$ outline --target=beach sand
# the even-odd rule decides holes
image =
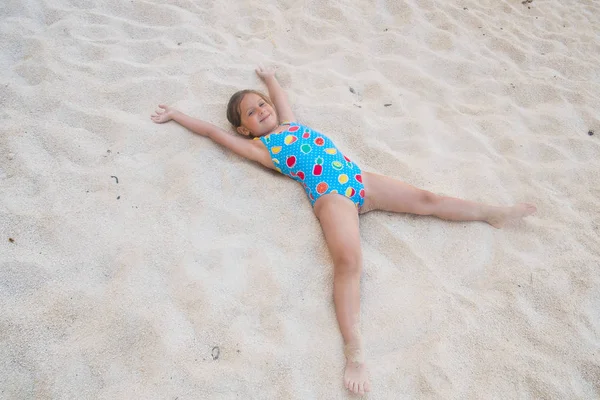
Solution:
[[[25,1],[7,0],[0,9],[0,399],[343,399],[352,397],[343,386],[344,351],[332,303],[333,267],[320,228],[300,184],[241,158],[172,122],[157,126],[148,117],[161,102],[230,130],[224,111],[230,95],[243,88],[266,89],[253,70],[259,63],[275,67],[299,121],[323,132],[365,170],[391,176],[432,192],[498,205],[527,201],[538,205],[538,213],[498,231],[484,223],[447,222],[436,218],[373,212],[360,217],[364,260],[362,284],[362,329],[372,386],[370,399],[600,399],[600,3],[594,2],[462,0],[456,3],[430,0],[333,1],[135,1],[97,0]]]

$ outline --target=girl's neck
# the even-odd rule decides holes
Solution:
[[[281,124],[275,128],[271,133],[271,134],[276,133],[280,133],[288,129],[289,125],[290,124]]]

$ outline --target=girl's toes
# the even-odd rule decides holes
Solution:
[[[363,384],[359,384],[358,387],[358,393],[362,395],[366,394],[365,393],[364,389]]]

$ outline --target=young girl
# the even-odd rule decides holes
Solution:
[[[334,263],[333,297],[338,324],[345,344],[346,364],[344,378],[346,389],[362,394],[370,389],[360,333],[360,280],[362,264],[359,230],[359,214],[375,210],[436,216],[443,219],[461,221],[484,221],[498,229],[509,220],[525,217],[536,211],[535,205],[522,203],[509,207],[497,207],[433,194],[392,178],[364,171],[342,153],[327,136],[297,122],[286,97],[272,70],[259,67],[255,72],[265,81],[270,97],[253,90],[239,91],[232,96],[227,107],[227,117],[240,136],[233,135],[209,123],[188,116],[162,103],[151,118],[156,124],[173,120],[192,131],[208,138],[240,155],[286,175],[302,184],[320,223]]]

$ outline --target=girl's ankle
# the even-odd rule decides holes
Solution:
[[[359,340],[358,342],[353,343],[349,343],[344,346],[344,354],[348,362],[364,363],[364,352],[362,344]]]

